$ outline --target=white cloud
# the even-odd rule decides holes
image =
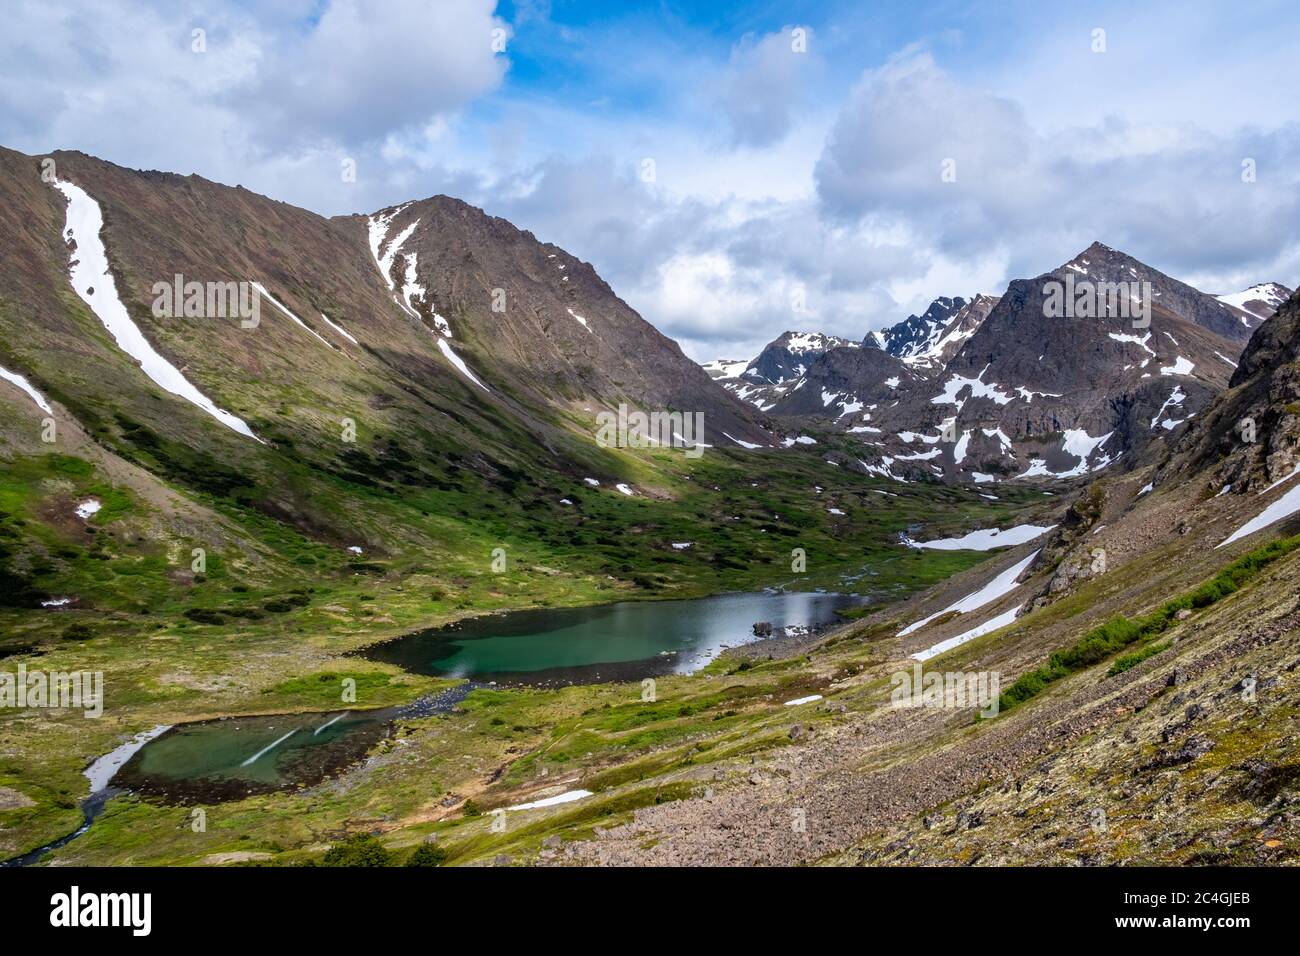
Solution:
[[[74,147],[126,165],[193,172],[330,214],[367,210],[440,192],[462,197],[590,260],[618,294],[698,358],[746,356],[787,328],[813,328],[853,338],[922,310],[934,296],[1002,291],[1008,279],[1041,274],[1099,239],[1212,292],[1300,279],[1300,116],[1286,78],[1295,32],[1243,20],[1184,10],[1167,32],[1152,31],[1146,14],[1107,15],[1109,52],[1092,56],[1079,23],[1009,30],[999,17],[962,23],[970,53],[954,42],[944,58],[912,46],[878,63],[904,27],[881,39],[870,20],[822,24],[804,55],[790,51],[788,27],[714,42],[675,20],[670,30],[650,16],[578,28],[556,23],[546,0],[520,6],[509,27],[494,17],[492,0],[364,4],[359,0],[298,0],[257,9],[191,1],[124,4],[84,0],[56,5],[31,0],[10,5],[0,44],[0,143],[32,153]],[[510,52],[535,43],[534,71],[553,69],[562,88],[515,82],[489,43],[493,27],[513,29]],[[1240,161],[1255,158],[1258,182],[1240,182]],[[357,160],[357,183],[341,182],[340,160]],[[194,27],[207,30],[207,53],[189,51]],[[655,159],[655,182],[638,177],[641,159]],[[956,160],[956,183],[940,179],[946,158]]]
[[[752,146],[765,146],[782,140],[795,123],[797,114],[806,102],[810,73],[819,70],[820,64],[811,30],[806,27],[787,27],[758,39],[748,35],[733,47],[727,69],[721,81],[721,103],[733,143]]]

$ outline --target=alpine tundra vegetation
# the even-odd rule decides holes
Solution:
[[[64,17],[20,3],[0,50],[0,280],[0,858],[6,866],[1293,865],[1300,861],[1300,312],[1295,98],[1284,93],[1299,33],[1243,15],[1178,10],[1176,31],[1118,4],[1048,22],[1033,4],[1002,12],[807,5],[808,25],[758,8],[465,2],[361,5],[329,1],[290,15],[241,4],[183,11],[86,4]],[[54,924],[151,927],[150,902],[68,885]]]

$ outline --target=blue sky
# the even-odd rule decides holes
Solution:
[[[1128,3],[904,2],[602,3],[583,0],[287,0],[277,3],[140,0],[11,2],[0,46],[0,144],[32,153],[74,147],[129,166],[198,173],[329,214],[366,211],[444,191],[473,202],[592,262],[620,295],[698,359],[747,357],[786,328],[817,329],[855,338],[921,310],[934,296],[1000,292],[1009,279],[1046,272],[1098,239],[1211,292],[1234,291],[1259,281],[1300,282],[1300,109],[1291,78],[1300,56],[1300,14],[1289,3]],[[339,175],[344,160],[356,162],[355,183]],[[1246,160],[1254,161],[1254,181],[1241,179]]]

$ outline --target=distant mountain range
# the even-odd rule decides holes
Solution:
[[[830,430],[853,438],[858,446],[842,465],[904,481],[931,479],[982,483],[1019,478],[1073,478],[1093,473],[1177,429],[1226,386],[1250,333],[1291,294],[1279,283],[1265,283],[1236,294],[1208,295],[1102,243],[1095,243],[1069,261],[1038,277],[1013,281],[1001,296],[940,297],[924,311],[855,343],[809,332],[785,332],[750,362],[709,363],[709,374],[737,397],[789,423],[787,429]]]

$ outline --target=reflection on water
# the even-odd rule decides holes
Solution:
[[[412,672],[511,683],[582,683],[637,679],[669,673],[692,673],[717,656],[724,648],[753,641],[752,624],[765,621],[777,627],[824,625],[836,620],[835,609],[861,603],[861,599],[841,594],[760,592],[719,595],[700,599],[656,602],[628,602],[584,608],[527,610],[476,618],[445,627],[416,632],[363,651],[365,657],[398,665]]]
[[[406,706],[380,709],[230,718],[178,725],[145,745],[111,779],[114,786],[178,802],[216,802],[289,788],[312,786],[363,758],[391,730],[396,720],[448,712],[477,685],[464,684]]]

